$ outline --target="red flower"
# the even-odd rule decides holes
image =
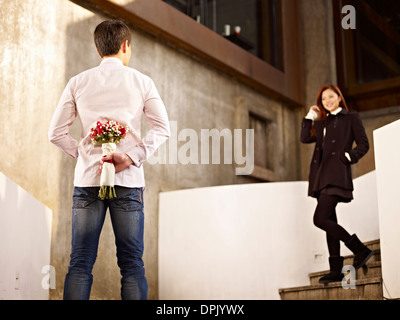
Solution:
[[[126,134],[126,129],[123,127],[118,130],[121,132],[121,137],[123,137],[124,138]]]
[[[103,127],[101,123],[102,122],[97,122],[97,129],[96,127],[97,131],[97,134],[100,135],[103,133]]]

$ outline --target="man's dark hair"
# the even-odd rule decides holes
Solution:
[[[101,57],[112,55],[114,55],[118,53],[122,44],[126,39],[130,45],[131,38],[131,34],[129,29],[126,24],[121,21],[117,20],[106,20],[99,24],[96,28],[94,32],[94,41],[97,49]]]

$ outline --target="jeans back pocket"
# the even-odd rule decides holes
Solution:
[[[116,187],[116,191],[117,197],[114,202],[119,206],[125,210],[139,210],[143,209],[143,203],[142,188],[134,188]]]
[[[73,200],[73,207],[76,208],[81,208],[86,207],[90,204],[96,201],[98,190],[98,188],[94,187],[74,187]],[[97,189],[97,194],[96,192]]]

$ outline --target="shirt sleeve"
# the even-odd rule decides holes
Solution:
[[[144,95],[144,112],[145,118],[149,125],[149,130],[146,135],[139,144],[138,144],[126,154],[132,159],[134,166],[140,167],[170,136],[170,129],[168,117],[165,106],[159,94],[153,81],[151,79]]]
[[[307,119],[314,121],[318,119],[318,114],[313,110],[309,110],[308,114],[304,117]]]
[[[51,121],[50,126],[48,133],[48,137],[51,143],[55,144],[59,148],[68,155],[73,158],[78,158],[78,142],[70,136],[69,132],[71,127],[73,123],[76,118],[77,114],[76,106],[73,94],[71,88],[71,79],[66,86],[63,92],[58,104],[55,112]]]

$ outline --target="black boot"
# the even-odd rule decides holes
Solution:
[[[351,235],[351,239],[347,242],[345,244],[354,254],[354,259],[353,266],[356,270],[360,268],[365,265],[368,260],[370,259],[373,254],[373,251],[372,251],[361,242],[355,234]]]
[[[344,258],[340,256],[331,256],[333,257],[329,257],[330,273],[324,276],[319,279],[319,283],[326,284],[331,282],[335,282],[342,281],[342,280],[344,276],[342,273],[343,264]]]

